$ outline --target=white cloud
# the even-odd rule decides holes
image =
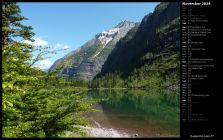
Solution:
[[[49,46],[49,43],[47,41],[40,37],[34,37],[33,39],[35,40],[32,42],[28,40],[23,41],[21,42],[29,44],[33,46],[38,46],[45,47]],[[66,50],[70,48],[71,47],[65,44],[58,43],[52,48],[55,49],[59,49]]]
[[[44,70],[48,70],[51,66],[53,64],[49,59],[45,59],[43,60],[42,60],[38,62],[35,64],[34,63],[34,67],[40,68],[40,69]]]
[[[57,43],[54,48],[55,49],[61,49],[66,50],[70,48],[68,45]]]
[[[40,37],[34,37],[33,40],[34,38],[34,42],[32,42],[28,40],[22,41],[25,43],[29,44],[33,46],[40,46],[44,47],[48,46],[48,42],[43,39]]]

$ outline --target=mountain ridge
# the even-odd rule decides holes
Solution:
[[[162,2],[156,7],[154,12],[146,15],[142,20],[141,24],[137,27],[132,28],[125,36],[121,39],[117,43],[115,47],[108,57],[103,66],[101,72],[97,74],[94,78],[88,85],[92,88],[118,88],[141,89],[146,89],[152,93],[161,94],[165,93],[169,95],[171,94],[176,95],[180,93],[180,24],[180,3],[166,2]]]
[[[165,36],[165,32],[163,35],[158,35],[162,33],[158,32],[162,27],[167,25],[173,21],[176,20],[177,23],[179,23],[180,10],[179,3],[169,3],[165,2],[158,5],[155,9],[153,13],[150,13],[145,16],[137,29],[132,33],[127,35],[119,41],[114,49],[110,54],[108,58],[104,64],[101,71],[98,75],[99,76],[109,72],[119,71],[125,74],[124,77],[128,76],[136,68],[138,68],[146,63],[150,60],[144,62],[140,60],[149,52],[154,55],[159,54],[166,47],[165,42],[169,42],[170,45],[172,43],[165,38],[159,38],[159,36]],[[169,38],[173,37],[178,39],[174,39],[172,45],[179,51],[179,29],[175,34],[172,34]],[[125,39],[129,36],[132,36],[127,39]],[[179,28],[179,24],[176,27]]]
[[[75,78],[85,80],[91,80],[96,74],[100,72],[102,66],[107,57],[120,38],[124,37],[127,32],[132,28],[138,24],[138,23],[127,21],[123,21],[118,24],[112,28],[101,32],[97,34],[78,49],[71,52],[64,56],[64,57],[57,60],[53,64],[48,71],[52,71],[58,67],[63,64],[64,65],[60,72],[60,74],[68,74],[68,78]]]

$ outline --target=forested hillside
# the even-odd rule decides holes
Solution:
[[[150,88],[151,86],[158,87],[163,87],[170,90],[179,91],[179,87],[180,51],[180,45],[179,32],[180,25],[179,20],[180,12],[179,3],[161,3],[155,8],[154,12],[147,15],[143,18],[141,23],[137,29],[137,27],[133,28],[128,32],[126,36],[119,41],[109,56],[102,68],[102,71],[96,77],[92,83],[91,87],[120,87],[143,88]]]

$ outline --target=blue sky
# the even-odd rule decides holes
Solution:
[[[98,3],[54,3],[20,2],[18,4],[21,10],[21,14],[29,19],[23,22],[24,24],[32,26],[34,29],[33,31],[35,35],[33,45],[47,45],[53,48],[63,48],[64,50],[57,53],[58,54],[48,56],[48,58],[38,63],[38,66],[45,69],[51,66],[53,62],[79,47],[92,38],[98,33],[111,28],[115,26],[122,21],[126,20],[136,22],[140,22],[145,15],[153,11],[155,7],[158,3],[142,3],[138,3],[134,2],[130,3]]]

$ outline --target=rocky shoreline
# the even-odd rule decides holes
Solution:
[[[93,128],[89,130],[88,129],[88,134],[92,137],[109,137],[114,138],[125,137],[129,137],[131,136],[125,133],[122,133],[114,129],[110,128],[111,129],[103,128]]]

